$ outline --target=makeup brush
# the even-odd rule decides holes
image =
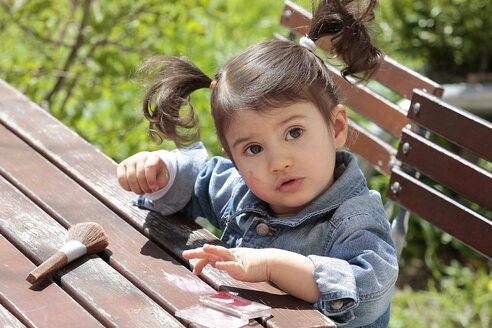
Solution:
[[[70,262],[86,254],[91,254],[103,251],[108,245],[108,238],[103,229],[102,226],[94,222],[87,222],[74,225],[67,231],[67,242],[54,254],[35,269],[29,273],[26,279],[29,282],[33,284],[42,278],[66,265]]]

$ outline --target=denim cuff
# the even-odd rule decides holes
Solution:
[[[141,209],[151,210],[152,211],[159,212],[159,210],[154,206],[153,201],[149,199],[142,195],[141,195],[137,197],[138,198],[132,200],[132,204],[140,208]]]
[[[335,258],[312,255],[307,257],[313,262],[315,267],[313,275],[321,294],[321,296],[313,306],[338,324],[343,325],[355,318],[352,311],[358,306],[359,302],[354,273],[350,265],[347,261]]]
[[[165,195],[158,199],[153,201],[154,206],[164,215],[169,215],[181,211],[189,202],[193,194],[195,182],[201,167],[208,160],[208,154],[202,143],[200,141],[185,149],[181,149],[173,150],[172,153],[175,157],[176,161],[176,174],[174,182]]]

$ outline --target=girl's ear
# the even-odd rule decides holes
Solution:
[[[224,155],[229,159],[231,159],[229,155],[223,147],[221,150]]]
[[[332,127],[333,131],[332,132],[334,136],[335,141],[335,145],[337,149],[344,146],[347,139],[348,133],[348,124],[347,113],[346,109],[343,105],[339,104],[332,109]]]

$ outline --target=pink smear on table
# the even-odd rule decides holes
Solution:
[[[193,276],[191,277],[186,277],[180,276],[166,272],[162,269],[161,269],[164,279],[173,283],[179,288],[183,291],[201,295],[206,294],[215,293],[214,289],[199,279]]]

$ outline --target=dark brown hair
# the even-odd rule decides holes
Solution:
[[[215,75],[216,85],[212,92],[210,108],[219,140],[226,152],[230,154],[227,143],[224,137],[225,131],[236,110],[252,110],[261,111],[301,101],[309,101],[316,105],[329,125],[331,110],[338,102],[336,88],[324,61],[307,48],[290,41],[272,40],[251,46],[227,62]],[[156,134],[161,138],[173,140],[178,147],[187,142],[194,140],[198,132],[198,123],[189,99],[190,94],[197,89],[209,87],[212,80],[189,61],[172,57],[156,57],[147,62],[141,70],[153,78],[143,106],[144,115],[150,122],[150,132]],[[378,0],[322,0],[315,9],[311,28],[307,36],[314,41],[326,36],[331,36],[333,51],[347,65],[342,71],[344,77],[350,75],[356,77],[358,81],[367,80],[377,67],[382,57],[381,52],[372,45],[371,40],[364,24],[374,18],[373,10]],[[188,109],[182,109],[186,104]]]

